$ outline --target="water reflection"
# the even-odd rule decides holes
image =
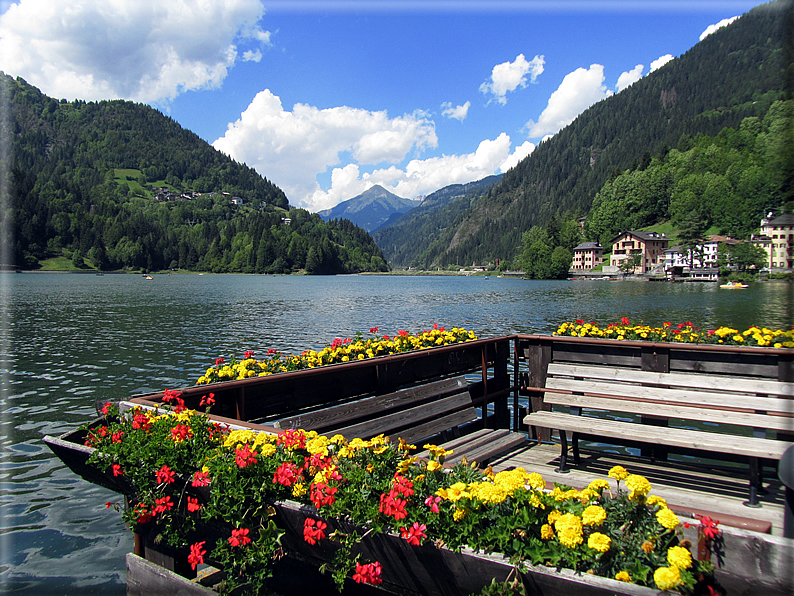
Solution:
[[[216,357],[274,348],[291,353],[321,347],[337,337],[351,337],[374,326],[391,335],[402,329],[418,332],[435,324],[465,327],[484,337],[522,332],[551,333],[561,321],[583,318],[605,324],[626,316],[636,322],[692,321],[700,327],[766,325],[773,327],[791,327],[794,285],[783,283],[756,284],[744,291],[720,291],[715,284],[683,284],[611,282],[553,282],[473,277],[344,276],[327,278],[255,276],[155,276],[151,282],[134,276],[0,274],[9,316],[0,346],[11,345],[10,353],[0,353],[0,438],[2,442],[0,515],[0,580],[3,590],[27,594],[124,594],[124,555],[132,550],[132,536],[124,530],[118,514],[106,511],[105,502],[119,500],[116,494],[76,478],[41,443],[42,434],[58,435],[74,428],[92,417],[94,402],[191,384]]]

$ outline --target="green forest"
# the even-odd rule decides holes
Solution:
[[[150,106],[125,101],[71,102],[49,98],[23,80],[0,73],[0,89],[11,108],[10,118],[0,120],[0,144],[8,149],[2,173],[11,201],[4,201],[0,211],[1,249],[5,267],[33,269],[50,259],[69,260],[75,269],[154,271],[172,269],[226,273],[285,273],[304,271],[310,275],[388,270],[384,257],[368,233],[347,221],[323,222],[319,216],[300,209],[291,209],[284,193],[254,170],[227,157]]]
[[[700,218],[699,226],[744,238],[755,229],[766,211],[782,212],[794,197],[794,145],[791,100],[794,78],[791,3],[774,2],[756,8],[709,36],[681,56],[618,93],[594,105],[505,174],[500,183],[457,198],[425,217],[410,220],[411,212],[375,236],[391,265],[431,268],[462,264],[499,262],[517,266],[526,259],[528,233],[535,228],[544,230],[552,219],[564,223],[588,216],[586,240],[606,242],[620,231],[667,223],[676,228],[683,219]],[[571,248],[551,235],[546,244],[547,266],[556,247]]]

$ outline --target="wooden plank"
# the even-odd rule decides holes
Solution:
[[[595,382],[558,378],[548,378],[546,389],[568,392],[578,392],[601,397],[620,397],[653,400],[690,405],[705,405],[720,406],[738,411],[752,412],[758,410],[783,414],[791,412],[794,407],[794,400],[742,395],[679,389],[665,389],[636,385],[602,382]]]
[[[435,397],[445,397],[454,393],[466,391],[467,384],[465,377],[460,376],[410,388],[384,395],[370,397],[339,405],[300,414],[277,421],[274,425],[278,428],[290,428],[319,429],[338,427],[348,421],[366,417],[376,416],[390,410]]]
[[[606,398],[566,394],[546,393],[546,403],[628,413],[638,415],[650,415],[687,420],[693,420],[718,424],[727,424],[755,428],[766,428],[774,430],[790,431],[794,425],[794,412],[783,416],[776,416],[690,407],[682,405],[670,405],[654,400],[628,400],[621,398]]]
[[[328,430],[327,434],[343,434],[346,438],[363,437],[368,438],[382,433],[387,435],[399,428],[411,426],[416,426],[420,423],[439,418],[455,410],[471,404],[471,399],[468,393],[455,395],[415,407],[391,413],[372,420],[368,420],[355,424]],[[467,416],[475,412],[471,409]],[[446,430],[448,426],[440,430]]]
[[[574,432],[586,433],[604,437],[610,437],[698,450],[770,459],[780,459],[784,451],[794,443],[781,441],[680,429],[663,428],[596,418],[552,412],[536,412],[528,415],[524,420],[529,424]]]
[[[510,432],[503,429],[496,429],[484,444],[477,446],[468,447],[464,446],[461,450],[460,455],[465,455],[470,464],[474,462],[481,464],[488,461],[498,454],[514,449],[526,443],[527,439],[523,434]],[[452,461],[459,461],[457,458]]]
[[[550,363],[548,369],[548,375],[580,377],[591,380],[605,380],[691,388],[696,389],[713,389],[721,391],[787,397],[794,397],[794,383],[785,383],[774,380],[733,377],[702,374],[678,373],[663,373],[619,368]]]
[[[463,410],[437,418],[423,424],[421,424],[396,432],[397,436],[409,443],[411,443],[432,437],[446,430],[448,430],[477,419],[476,410],[472,409]]]

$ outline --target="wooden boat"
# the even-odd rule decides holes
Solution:
[[[446,376],[465,374],[470,380],[471,394],[481,409],[483,426],[531,432],[520,423],[536,396],[521,392],[520,386],[541,386],[548,362],[568,359],[583,362],[606,361],[645,369],[735,371],[783,380],[792,378],[794,350],[720,346],[700,346],[545,336],[511,336],[477,341],[295,372],[211,385],[218,405],[214,418],[244,427],[268,428],[269,424],[285,415],[348,401],[358,396],[383,393]],[[725,512],[721,480],[712,474],[703,478],[703,501],[713,504],[707,512],[723,521],[725,563],[716,576],[729,593],[792,594],[794,582],[788,567],[794,558],[794,543],[788,538],[763,532],[782,525],[779,485],[769,485],[762,510],[752,510],[753,519]],[[381,534],[361,545],[371,559],[384,562],[384,589],[395,593],[418,594],[466,594],[482,590],[494,578],[502,582],[514,568],[499,554],[487,555],[466,550],[459,553],[429,545],[413,547],[398,537]],[[178,593],[182,582],[199,591],[200,585],[165,570],[184,572],[184,553],[170,552],[156,545],[152,537],[136,536],[136,552],[144,558],[130,556],[128,581],[143,595],[165,580],[169,593]],[[522,571],[525,582],[544,595],[580,594],[649,596],[657,591],[598,577],[545,567],[527,567]],[[71,470],[85,479],[125,495],[131,491],[127,483],[86,463],[92,449],[83,445],[84,433],[73,431],[58,437],[45,437],[45,441]],[[296,502],[276,502],[281,526],[286,528],[285,549],[320,564],[316,549],[307,552],[302,533],[306,512]],[[527,453],[546,469],[535,470],[552,479],[556,447],[538,444],[494,462],[494,469],[505,469],[528,462]],[[675,487],[685,477],[675,470],[669,495],[654,481],[654,493],[667,498],[672,508],[683,492]],[[185,388],[182,395],[189,407],[195,407],[208,386]],[[162,393],[135,397],[131,402],[154,406],[162,405]],[[685,530],[685,537],[697,545],[699,536],[695,525]],[[674,463],[661,461],[655,464],[661,479],[664,471],[674,469]],[[572,474],[559,480],[575,487],[582,477]],[[764,524],[753,523],[770,514],[779,516]],[[606,464],[592,463],[593,467],[603,468]],[[689,506],[695,501],[686,493]],[[685,505],[676,511],[684,516]]]

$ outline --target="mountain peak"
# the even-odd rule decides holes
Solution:
[[[420,202],[399,197],[379,185],[375,185],[355,197],[341,202],[333,208],[321,211],[317,213],[326,221],[333,219],[347,219],[370,233],[376,230],[389,220],[394,213],[402,214],[417,206]]]

